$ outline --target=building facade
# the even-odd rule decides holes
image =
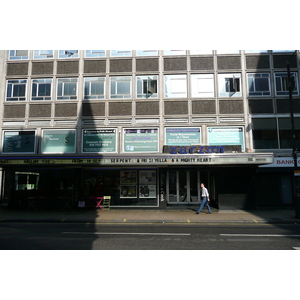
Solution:
[[[217,51],[211,50],[0,50],[0,99],[1,143],[0,156],[1,178],[1,204],[19,208],[38,207],[71,209],[79,206],[94,207],[96,197],[111,196],[111,207],[160,207],[187,205],[198,205],[200,201],[200,182],[204,182],[209,189],[213,206],[220,209],[249,208],[292,205],[293,166],[279,162],[292,160],[291,127],[286,62],[290,61],[293,84],[293,98],[297,138],[300,132],[299,61],[299,51],[243,50]]]

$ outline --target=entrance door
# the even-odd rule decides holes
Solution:
[[[200,180],[199,171],[195,170],[169,170],[167,176],[167,199],[168,203],[180,203],[184,204],[185,203],[193,204],[199,203],[200,199]]]

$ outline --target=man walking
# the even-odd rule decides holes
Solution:
[[[211,214],[212,212],[210,207],[208,203],[210,201],[209,198],[209,194],[207,188],[206,189],[203,183],[201,183],[201,197],[202,201],[200,206],[197,212],[195,213],[198,214],[202,211],[202,210],[204,206],[207,206],[208,210],[208,214]]]

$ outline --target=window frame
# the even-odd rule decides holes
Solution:
[[[214,98],[215,96],[215,85],[214,74],[191,74],[190,80],[191,78],[191,98]],[[200,79],[208,79],[212,81],[212,89],[211,91],[199,92],[194,92],[199,89],[198,80],[202,80]]]
[[[106,57],[106,50],[85,50],[85,58],[103,57]],[[103,51],[101,52],[93,52],[95,51]],[[87,52],[90,51],[90,53]]]
[[[9,60],[28,60],[29,58],[30,53],[29,50],[9,50]],[[23,56],[25,55],[17,55],[17,51],[27,51],[27,55]]]
[[[96,77],[84,77],[83,84],[83,99],[84,101],[91,100],[101,100],[105,99],[106,91],[106,77],[104,76],[98,76]],[[93,82],[103,82],[103,94],[98,94],[94,96],[92,95],[91,91]],[[88,86],[89,92],[89,93],[87,96],[86,91],[86,84],[89,83],[89,88]]]
[[[18,101],[16,102],[22,101],[26,101],[27,99],[27,90],[28,80],[26,79],[8,79],[6,82],[6,88],[5,101],[8,102],[13,102]],[[22,96],[14,97],[14,86],[17,85],[25,85],[24,96]],[[10,90],[10,95],[12,96],[8,97],[9,88]],[[11,100],[8,100],[8,98],[11,98]]]
[[[157,99],[159,94],[159,76],[157,75],[142,75],[144,76],[137,75],[136,78],[136,97],[139,99],[149,99],[153,98]],[[149,88],[149,79],[156,82],[154,89],[155,89],[156,86],[156,92],[155,92],[151,94],[151,88]],[[145,84],[146,82],[146,87],[149,92],[150,90],[150,93],[146,93],[144,92]],[[151,85],[151,80],[150,83]]]
[[[278,79],[280,79],[280,81],[281,87],[282,89],[284,84],[288,85],[287,80],[288,74],[287,72],[276,72],[274,73],[275,89],[275,95],[278,96],[288,96],[289,94],[289,90],[288,86],[287,89],[279,90],[277,90],[281,88],[278,86]],[[291,72],[291,78],[295,77],[294,78],[295,88],[292,92],[292,95],[297,96],[299,95],[298,75],[298,73],[296,72]],[[285,80],[283,81],[282,78],[285,78]],[[284,76],[279,76],[281,75],[286,75]],[[284,81],[286,80],[286,82],[284,82]]]
[[[128,57],[132,56],[132,50],[110,50],[110,56],[113,57]]]
[[[164,78],[164,98],[187,98],[188,94],[187,85],[187,74],[170,74],[166,75],[165,73]],[[184,80],[185,82],[185,91],[179,92],[172,92],[172,88],[173,84],[172,85],[172,80]],[[169,94],[167,91],[169,88],[171,91]],[[169,80],[169,85],[168,83]]]
[[[220,73],[222,74],[218,74],[218,96],[221,98],[238,98],[242,97],[242,81],[241,83],[242,78],[241,73]],[[231,86],[238,82],[234,79],[239,79],[239,90],[237,91],[232,90],[227,91],[228,86],[231,89]]]
[[[256,72],[258,73],[247,73],[247,92],[249,97],[263,97],[267,96],[267,97],[271,96],[272,92],[271,91],[271,86],[270,73],[264,72],[266,73],[260,73]],[[257,84],[255,79],[263,78],[265,78],[261,76],[259,77],[254,77],[259,75],[269,75],[266,77],[268,80],[268,86],[269,90],[267,91],[260,91],[256,90],[256,86]],[[250,92],[250,86],[249,81],[252,77],[253,79],[253,81],[254,91]]]
[[[126,76],[110,76],[109,81],[109,99],[132,99],[132,76],[128,76],[124,75]],[[130,94],[124,94],[126,93],[120,94],[118,94],[118,85],[123,82],[123,83],[127,82],[129,81],[129,84]],[[114,88],[116,91],[116,92],[113,97],[112,92],[112,85],[115,81],[116,85]],[[129,80],[127,79],[130,79],[130,82]]]
[[[77,100],[78,98],[78,77],[72,77],[68,78],[58,78],[57,80],[57,84],[56,99],[60,101],[64,101]],[[65,95],[64,91],[66,83],[73,83],[71,82],[76,83],[76,95],[72,96],[65,96]],[[62,93],[63,94],[59,95],[60,89],[59,85],[61,84],[62,85],[61,89]]]
[[[68,59],[79,58],[79,50],[58,50],[58,58],[61,59]],[[74,52],[71,51],[76,51]]]
[[[52,100],[53,86],[53,79],[51,78],[34,78],[36,79],[32,79],[31,84],[31,95],[30,100],[33,101],[48,101]],[[35,81],[42,81],[40,80],[44,80],[44,82],[39,82],[38,85],[37,90],[38,92],[40,88],[39,85],[41,84],[45,84],[49,83],[50,85],[50,95],[44,96],[38,96],[40,95],[34,96],[33,93],[34,84],[36,84]],[[32,99],[34,98],[42,98],[40,99]]]
[[[33,59],[54,59],[54,50],[33,50]],[[52,51],[52,54],[42,54],[41,51]],[[48,55],[51,55],[51,57],[48,57]]]

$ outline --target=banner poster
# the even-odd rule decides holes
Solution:
[[[244,134],[244,128],[242,127],[209,127],[207,128],[208,140],[208,144],[211,145],[241,145],[242,149],[242,151],[245,151]]]
[[[120,171],[120,184],[137,184],[137,171]]]
[[[165,145],[176,145],[180,146],[199,145],[201,144],[201,128],[199,127],[179,127],[175,128],[166,128],[165,141]]]
[[[156,185],[140,185],[139,188],[139,197],[142,198],[156,198]]]
[[[117,150],[116,145],[116,129],[93,129],[88,130],[83,130],[82,139],[82,152],[85,153],[105,153],[109,152],[112,153],[116,153]]]
[[[156,171],[152,170],[140,170],[139,173],[139,184],[145,185],[146,184],[156,184]]]
[[[123,151],[126,152],[136,152],[140,153],[149,152],[158,152],[159,150],[159,132],[157,128],[151,128],[153,129],[148,128],[142,129],[135,129],[131,128],[133,129],[124,129],[123,134]]]
[[[137,186],[135,185],[121,185],[120,188],[120,198],[137,198]]]
[[[42,153],[75,153],[75,142],[76,130],[71,129],[65,130],[43,130],[41,149]]]

